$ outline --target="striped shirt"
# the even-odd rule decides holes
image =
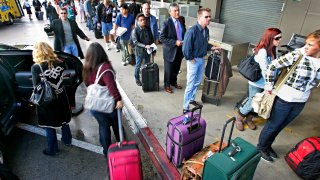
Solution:
[[[272,90],[273,88],[276,70],[284,67],[288,67],[294,64],[299,58],[300,54],[304,55],[296,68],[286,81],[280,88],[277,94],[280,98],[288,102],[306,102],[310,95],[310,90],[317,85],[316,84],[320,79],[320,59],[312,57],[305,55],[304,48],[300,48],[285,55],[271,62],[267,70],[265,77],[266,83],[265,90]]]

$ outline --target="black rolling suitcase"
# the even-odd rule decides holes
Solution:
[[[142,89],[144,92],[155,91],[159,91],[159,68],[157,64],[155,63],[154,62],[153,57],[151,52],[150,57],[150,63],[147,63],[141,66],[140,71],[140,76],[142,84]]]
[[[221,64],[221,55],[218,53],[213,53],[209,56],[207,64],[205,68],[205,73],[206,77],[204,80],[203,89],[201,98],[202,102],[207,103],[205,102],[209,103],[214,104],[218,106],[220,104],[221,94],[218,93],[218,87],[220,78]]]

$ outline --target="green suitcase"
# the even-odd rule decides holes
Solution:
[[[231,141],[232,132],[234,127],[235,118],[233,117],[226,122],[224,126],[221,139],[221,144],[223,142],[225,131],[227,124],[232,122],[231,128],[228,141],[228,146],[222,152],[220,147],[220,150],[205,161],[204,169],[203,174],[203,180],[227,180],[231,179],[240,180],[251,180],[253,177],[257,166],[260,160],[260,153],[257,151],[255,146],[239,137],[238,137]]]

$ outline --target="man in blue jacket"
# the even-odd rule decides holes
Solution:
[[[218,49],[208,43],[209,39],[209,29],[206,27],[209,25],[211,18],[211,10],[208,8],[199,8],[197,16],[197,24],[188,29],[185,35],[184,44],[183,42],[182,51],[184,56],[187,61],[187,82],[184,96],[183,111],[184,114],[189,111],[189,104],[195,103],[195,96],[199,86],[201,82],[205,64],[205,59],[203,58],[207,55],[207,51]]]

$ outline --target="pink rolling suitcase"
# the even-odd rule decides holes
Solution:
[[[111,144],[108,150],[108,164],[109,170],[110,180],[128,180],[126,179],[135,180],[142,180],[143,178],[142,167],[139,149],[138,150],[138,145],[133,141],[123,141],[123,136],[121,118],[121,110],[118,109],[118,120],[119,126],[120,142],[118,143]]]
[[[166,151],[168,159],[177,167],[181,167],[183,160],[186,160],[199,151],[203,148],[204,141],[206,129],[206,124],[205,120],[201,118],[202,104],[197,104],[191,111],[184,115],[179,116],[174,118],[169,121],[167,125],[168,129],[166,140]],[[186,115],[188,115],[188,123],[184,123],[184,120],[186,120]],[[197,110],[199,110],[199,113],[196,113]]]

